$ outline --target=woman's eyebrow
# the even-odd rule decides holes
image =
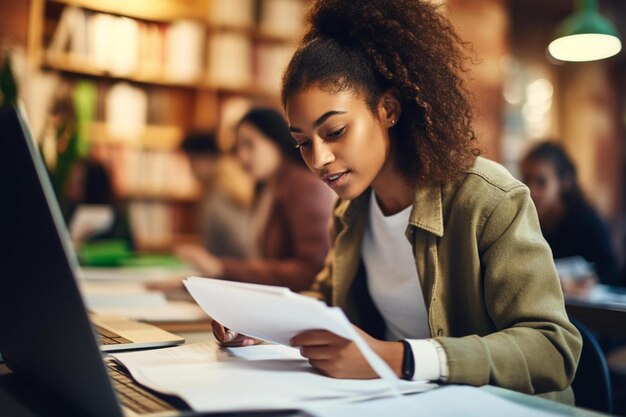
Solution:
[[[345,111],[328,111],[321,116],[316,120],[314,121],[313,126],[314,127],[318,127],[323,123],[329,118],[333,116],[348,113]],[[298,133],[302,133],[302,129],[296,127],[290,126],[289,129],[292,132]]]

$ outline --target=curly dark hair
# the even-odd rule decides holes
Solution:
[[[292,58],[283,76],[282,101],[284,108],[290,95],[314,85],[329,92],[350,91],[363,95],[373,113],[382,94],[388,89],[394,89],[402,104],[402,115],[396,126],[390,131],[395,143],[395,156],[402,171],[412,183],[422,179],[438,183],[445,183],[459,178],[481,152],[475,147],[476,136],[471,126],[472,108],[462,75],[467,71],[464,47],[468,44],[461,40],[445,17],[431,4],[422,0],[316,0],[307,12],[308,27],[300,46]]]

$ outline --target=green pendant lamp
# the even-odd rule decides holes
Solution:
[[[580,62],[604,59],[615,55],[620,52],[622,46],[617,29],[610,21],[599,14],[597,0],[578,0],[578,6],[576,12],[567,18],[557,27],[555,39],[549,44],[548,49],[551,56],[560,61]]]

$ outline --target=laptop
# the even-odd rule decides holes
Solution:
[[[0,190],[3,196],[0,213],[0,332],[0,351],[5,362],[14,372],[53,392],[80,415],[111,416],[153,414],[162,415],[181,414],[174,410],[186,408],[182,401],[160,395],[142,388],[133,382],[119,365],[109,360],[103,360],[101,350],[110,350],[111,346],[135,348],[181,344],[183,339],[153,326],[116,317],[90,316],[85,307],[76,282],[78,265],[42,159],[33,142],[19,110],[11,108],[0,110]],[[94,330],[100,330],[104,333],[97,337]]]

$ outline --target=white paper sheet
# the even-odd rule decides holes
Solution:
[[[165,295],[159,292],[144,292],[142,293],[89,293],[84,297],[88,308],[93,311],[104,309],[119,309],[130,308],[157,309],[165,307],[167,303]]]
[[[257,345],[255,346],[233,348],[228,348],[227,350],[233,357],[248,360],[259,360],[282,359],[296,359],[301,360],[306,359],[301,356],[299,349],[280,345]]]
[[[228,353],[221,351],[217,345],[213,342],[207,342],[203,343],[187,344],[170,348],[157,349],[118,353],[109,355],[118,360],[126,366],[130,371],[144,367],[168,366],[180,364],[189,365],[207,363],[218,361],[220,357],[224,359],[229,357]]]
[[[298,358],[297,350],[283,346],[265,345],[220,350],[215,348],[215,344],[205,343],[150,351],[123,353],[112,355],[126,366],[137,381],[160,392],[178,396],[183,399],[196,411],[220,411],[286,408],[299,408],[310,401],[328,401],[339,402],[352,401],[390,394],[385,380],[351,380],[330,378],[318,374],[303,357]],[[434,384],[400,381],[398,388],[401,392],[420,392],[434,388]]]
[[[81,280],[91,281],[114,282],[152,282],[165,281],[173,279],[180,279],[196,272],[192,268],[188,267],[175,268],[171,267],[82,267],[80,271],[80,276]]]
[[[141,282],[131,281],[112,281],[108,282],[102,281],[91,281],[79,280],[79,286],[84,299],[90,311],[105,315],[115,315],[127,317],[136,320],[158,322],[186,322],[206,319],[206,313],[191,301],[180,301],[168,300],[162,292],[148,290]]]
[[[112,226],[114,219],[114,214],[111,207],[104,205],[80,205],[76,210],[70,222],[69,229],[71,238],[73,242],[79,242],[96,234],[107,230]]]
[[[329,406],[324,404],[309,404],[306,411],[316,417],[342,417],[351,416],[368,417],[422,415],[424,416],[455,417],[461,416],[472,417],[499,416],[516,417],[543,417],[554,416],[559,414],[528,407],[506,400],[479,388],[464,386],[451,386],[433,390],[427,393],[393,398],[378,399],[352,404],[342,404]]]
[[[285,288],[264,286],[253,284],[237,283],[205,278],[191,277],[183,281],[190,294],[208,315],[233,331],[260,339],[288,346],[291,338],[304,331],[316,329],[324,329],[355,342],[368,362],[379,376],[386,381],[391,389],[399,381],[396,375],[382,359],[369,347],[339,308],[326,306],[323,302],[294,293]]]
[[[166,305],[157,308],[149,307],[137,307],[103,308],[93,309],[94,312],[105,315],[113,315],[122,316],[136,320],[142,321],[163,323],[172,322],[191,322],[203,320],[207,318],[205,313],[193,302],[168,300]]]

